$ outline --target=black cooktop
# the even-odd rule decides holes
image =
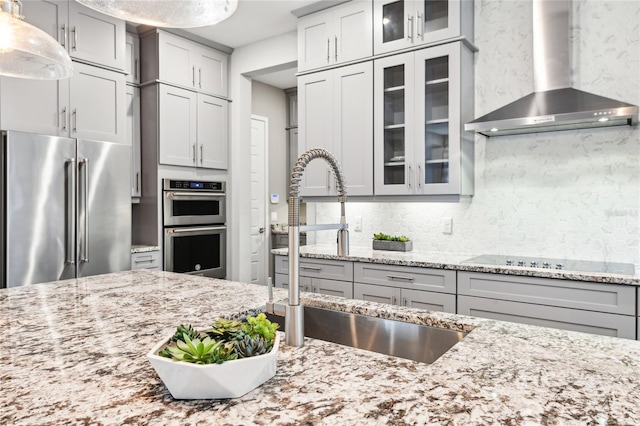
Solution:
[[[625,263],[605,262],[548,258],[499,255],[480,255],[461,262],[495,266],[515,266],[532,268],[553,269],[579,272],[598,273],[607,273],[629,275],[634,275],[635,269],[633,264]]]

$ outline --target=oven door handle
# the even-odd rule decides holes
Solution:
[[[208,193],[204,192],[200,193],[182,192],[175,192],[171,191],[166,193],[166,198],[174,198],[176,199],[181,198],[193,200],[199,199],[214,198],[224,198],[226,194],[222,193]]]
[[[166,231],[167,234],[190,233],[197,233],[205,231],[220,231],[228,229],[226,226],[214,226],[212,227],[191,227],[187,228],[183,227],[179,228],[167,228]]]

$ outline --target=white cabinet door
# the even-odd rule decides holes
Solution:
[[[124,74],[80,63],[74,63],[74,74],[70,80],[70,136],[85,139],[126,143],[126,86]]]
[[[298,79],[299,113],[299,133],[298,138],[299,146],[298,155],[312,148],[324,148],[338,156],[333,135],[333,84],[332,71],[325,71],[303,76]],[[326,161],[317,159],[310,162],[306,167],[301,185],[301,196],[323,196],[335,194],[335,190],[331,183],[331,172]]]
[[[397,305],[399,305],[401,289],[397,288],[359,283],[355,282],[354,285],[354,299],[358,299],[373,302]]]
[[[140,121],[140,89],[127,85],[126,89],[127,103],[126,109],[127,113],[127,142],[132,146],[131,167],[131,196],[138,199],[141,195],[141,144]]]
[[[228,101],[202,94],[198,94],[197,99],[197,126],[198,156],[197,167],[219,169],[227,169],[228,165]]]
[[[30,1],[23,1],[23,6],[22,13],[25,18],[25,22],[35,26],[48,34],[66,48],[68,43],[67,32],[68,10],[68,2],[65,0],[32,0]]]
[[[138,36],[127,32],[126,37],[126,67],[125,65],[126,79],[127,83],[138,84],[140,83],[140,45]]]
[[[372,55],[372,6],[370,1],[354,1],[337,6],[300,18],[298,22],[298,70],[303,71],[363,58],[367,57]]]
[[[70,47],[69,54],[73,58],[119,70],[124,71],[126,64],[125,54],[126,50],[125,39],[126,28],[123,20],[111,17],[84,6],[72,0],[69,4],[69,41]]]
[[[0,125],[3,130],[12,130],[60,136],[68,136],[68,113],[69,79],[57,80],[36,80],[6,77],[1,77],[0,82]]]
[[[195,92],[161,84],[158,85],[159,95],[159,162],[162,164],[182,166],[196,166],[197,134],[197,97]]]
[[[333,123],[333,139],[336,145],[336,155],[341,165],[346,181],[348,195],[373,195],[373,62],[369,62],[338,68],[333,71],[334,100],[332,109],[334,114]],[[334,178],[332,174],[332,187],[335,187]]]
[[[198,47],[196,56],[197,64],[197,74],[198,91],[201,92],[224,97],[228,97],[227,79],[228,55],[206,48]]]
[[[432,292],[406,289],[402,289],[401,292],[403,306],[419,309],[442,312],[456,313],[456,294],[447,294]]]
[[[415,27],[414,14],[414,10],[418,1],[414,0],[374,0],[373,7],[373,26],[374,54],[380,54],[410,47],[414,44],[414,31]]]
[[[414,127],[414,53],[407,53],[376,60],[374,62],[374,162],[374,190],[376,195],[400,195],[413,194],[415,185],[414,178]]]
[[[160,80],[187,87],[194,88],[196,85],[196,70],[195,66],[197,53],[193,48],[193,43],[188,40],[178,36],[164,32],[159,32],[157,36],[158,38],[158,45],[159,67],[158,74]]]

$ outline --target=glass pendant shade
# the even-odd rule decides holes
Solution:
[[[73,67],[69,55],[59,43],[45,32],[25,22],[11,13],[0,11],[0,74],[13,77],[36,79],[60,79],[72,77]]]
[[[82,4],[105,14],[131,22],[159,27],[182,28],[200,27],[215,24],[228,18],[235,12],[238,0],[75,0]]]

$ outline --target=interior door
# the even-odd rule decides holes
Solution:
[[[265,156],[268,137],[267,135],[268,123],[267,118],[252,115],[251,126],[251,236],[251,283],[266,284],[267,280],[268,257],[268,249],[267,238],[269,234],[266,230],[266,177]]]
[[[131,148],[123,144],[83,140],[78,140],[77,146],[78,170],[78,229],[77,234],[78,276],[82,277],[131,269],[131,215],[130,192],[130,164]]]
[[[9,287],[71,278],[75,277],[74,251],[75,227],[74,213],[75,187],[72,177],[75,173],[72,159],[76,157],[74,140],[60,137],[53,137],[15,132],[7,132],[4,142],[6,147],[0,151],[0,155],[7,155],[4,159],[6,179],[6,199],[0,201],[5,203],[6,218],[5,245],[0,250],[6,249],[5,286]]]

